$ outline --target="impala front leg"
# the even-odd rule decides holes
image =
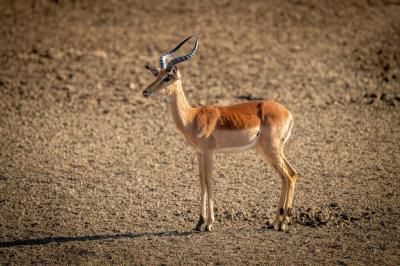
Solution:
[[[214,220],[213,196],[213,182],[212,178],[213,162],[213,154],[210,152],[204,152],[203,155],[204,173],[206,185],[207,192],[208,206],[208,218],[206,227],[206,231],[212,231],[212,228]]]
[[[199,219],[194,229],[196,231],[201,231],[201,226],[205,223],[206,213],[206,196],[207,198],[206,184],[204,170],[204,164],[203,155],[201,154],[197,154],[198,160],[199,173],[200,189],[200,212]]]

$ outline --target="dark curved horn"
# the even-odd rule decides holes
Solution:
[[[189,37],[188,37],[185,39],[173,49],[172,50],[168,52],[163,54],[160,58],[160,67],[161,69],[165,69],[167,67],[166,60],[168,57],[172,56],[172,54],[178,50],[184,43],[190,39],[193,35]]]
[[[199,39],[197,35],[196,40],[194,47],[190,53],[186,55],[177,57],[173,59],[173,60],[169,62],[166,69],[168,70],[166,71],[170,71],[174,65],[178,64],[187,60],[193,57],[196,53],[198,49],[199,43]]]

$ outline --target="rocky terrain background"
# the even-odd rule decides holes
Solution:
[[[400,244],[399,176],[400,156],[400,2],[395,0],[311,1],[256,1],[85,1],[13,1],[1,0],[0,8],[0,263],[5,265],[38,264],[133,264],[137,265],[216,264],[281,264],[398,265]],[[214,173],[216,222],[214,233],[193,233],[192,229],[198,216],[199,190],[196,157],[175,129],[165,99],[143,99],[141,91],[154,78],[142,68],[147,63],[157,64],[159,55],[193,32],[200,36],[200,50],[193,59],[180,66],[185,91],[191,105],[212,104],[226,105],[258,98],[273,99],[285,105],[294,114],[295,128],[284,152],[299,174],[294,201],[294,219],[288,231],[284,233],[266,229],[266,223],[273,218],[280,189],[280,179],[253,151],[240,154],[220,154],[216,156]],[[191,42],[181,52],[189,51]]]

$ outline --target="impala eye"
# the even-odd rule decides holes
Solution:
[[[167,76],[163,79],[164,82],[168,82],[172,79],[168,76]]]

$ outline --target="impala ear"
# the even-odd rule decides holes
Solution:
[[[146,66],[145,64],[145,68],[150,71],[151,71],[154,76],[158,76],[159,72],[159,70],[155,67],[151,65],[147,64]]]

